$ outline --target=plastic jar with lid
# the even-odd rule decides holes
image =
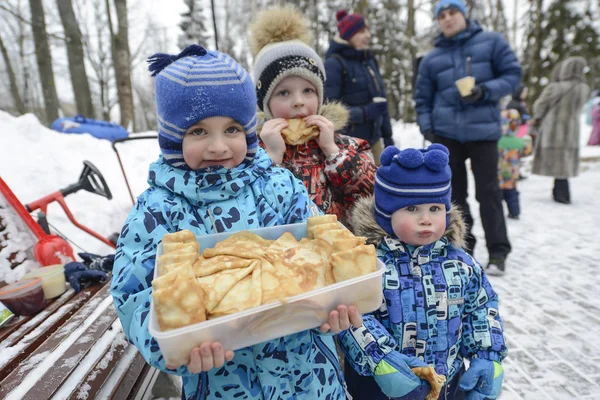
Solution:
[[[61,295],[66,291],[66,282],[64,272],[64,266],[61,264],[57,264],[39,268],[29,272],[22,278],[25,279],[39,277],[42,279],[42,286],[46,299],[51,299]]]
[[[34,278],[24,279],[0,288],[0,301],[11,311],[17,315],[29,315],[34,314],[44,308],[46,304],[46,300],[44,294],[42,286],[42,279],[38,277]]]

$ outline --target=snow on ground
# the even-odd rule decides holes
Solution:
[[[508,260],[507,273],[503,278],[490,278],[501,299],[501,308],[510,354],[505,363],[505,384],[501,399],[597,399],[600,392],[600,343],[597,339],[600,328],[600,308],[596,299],[600,285],[597,270],[600,263],[600,249],[594,239],[600,220],[598,194],[600,190],[600,162],[582,162],[581,176],[570,180],[573,204],[569,206],[555,203],[551,200],[552,178],[533,176],[519,182],[522,210],[521,221],[507,220],[508,229],[513,248]],[[0,174],[22,203],[30,202],[77,181],[84,160],[91,160],[103,174],[114,196],[111,201],[86,192],[80,192],[67,197],[66,201],[78,221],[104,235],[119,231],[132,205],[117,158],[108,141],[97,139],[89,135],[67,135],[54,132],[40,125],[33,115],[14,118],[0,110]],[[117,145],[135,197],[146,188],[147,166],[160,154],[156,140],[143,140]],[[92,253],[109,254],[112,249],[73,226],[57,205],[49,207],[49,221],[74,242]],[[422,147],[423,140],[415,124],[395,123],[394,140],[399,147]],[[473,191],[471,191],[471,207],[476,221],[474,231],[479,241],[475,253],[483,265],[487,262],[487,254]],[[585,147],[591,128],[582,122],[582,159],[600,159],[600,146]],[[0,263],[0,280],[13,281],[21,277],[14,271],[7,271]]]

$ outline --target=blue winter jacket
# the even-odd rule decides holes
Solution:
[[[148,181],[150,188],[140,195],[123,228],[119,240],[114,264],[111,292],[125,334],[151,366],[183,377],[183,399],[346,399],[344,384],[332,336],[319,335],[317,330],[308,330],[235,351],[235,358],[220,368],[199,374],[191,374],[184,365],[176,371],[166,369],[166,363],[157,343],[148,331],[150,302],[157,246],[165,233],[188,229],[198,235],[287,224],[303,221],[308,217],[309,200],[305,187],[288,170],[271,167],[272,162],[260,147],[251,166],[242,166],[229,170],[222,168],[210,173],[177,169],[170,166],[161,158],[150,166]]]
[[[344,129],[344,134],[366,140],[372,145],[382,138],[386,146],[393,145],[391,124],[388,112],[372,120],[365,119],[364,107],[371,103],[374,97],[383,97],[387,98],[384,83],[376,60],[372,52],[368,50],[356,50],[347,42],[337,37],[331,43],[326,55],[325,67],[326,71],[325,96],[329,101],[338,100],[348,107],[350,113],[349,122]]]
[[[386,266],[383,281],[384,301],[380,309],[363,317],[364,326],[339,333],[340,342],[347,359],[357,373],[366,376],[375,376],[379,386],[388,388],[387,397],[402,397],[407,390],[401,387],[402,375],[387,368],[383,375],[378,375],[376,371],[389,353],[399,352],[409,356],[418,357],[428,365],[434,365],[437,373],[446,376],[446,382],[450,382],[462,366],[464,358],[480,358],[501,362],[507,353],[502,324],[498,309],[498,299],[479,263],[462,249],[453,244],[462,242],[465,229],[460,213],[455,209],[451,210],[449,226],[444,236],[434,243],[414,248],[388,235],[377,223],[374,216],[374,202],[372,197],[359,200],[352,214],[353,227],[357,235],[366,236],[369,243],[376,244],[378,257]]]
[[[462,143],[476,141],[498,140],[501,136],[501,128],[499,100],[514,91],[520,83],[522,72],[520,65],[513,51],[501,34],[494,32],[484,32],[477,22],[468,20],[468,26],[463,32],[453,38],[446,38],[441,34],[436,38],[435,49],[426,55],[420,64],[414,97],[420,130],[424,134],[430,131],[438,135],[456,140]],[[485,88],[485,95],[481,100],[470,104],[463,101],[454,82],[467,75],[467,61],[470,57],[471,74],[476,80],[476,84]]]

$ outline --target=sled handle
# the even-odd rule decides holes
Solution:
[[[105,197],[110,201],[112,198],[112,194],[104,178],[98,169],[90,161],[84,160],[84,168],[81,173],[78,182],[67,187],[61,190],[60,191],[64,197],[83,189],[89,192]]]

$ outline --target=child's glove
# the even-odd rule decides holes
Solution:
[[[410,357],[396,351],[393,351],[385,356],[379,363],[374,372],[374,378],[384,394],[390,397],[405,400],[424,400],[431,389],[431,387],[428,382],[417,377],[411,368],[418,367],[427,367],[427,364],[415,357]]]
[[[364,107],[364,112],[365,120],[373,120],[377,118],[386,112],[388,108],[387,102],[372,102]]]
[[[500,391],[503,379],[503,368],[499,362],[487,360],[475,358],[477,359],[471,359],[470,368],[465,372],[460,380],[459,388],[467,393],[466,400],[473,400],[496,399]]]
[[[111,272],[113,267],[115,254],[104,256],[102,256],[91,253],[82,252],[77,254],[82,258],[83,262],[89,269],[98,270],[106,272]]]
[[[77,294],[81,291],[82,287],[86,287],[93,282],[103,282],[107,280],[107,273],[103,271],[88,268],[85,264],[77,262],[72,262],[64,265],[64,273],[66,279]]]

